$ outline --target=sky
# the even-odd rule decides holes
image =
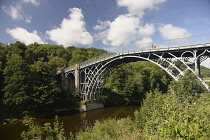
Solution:
[[[89,47],[93,47],[108,50],[121,46],[137,44],[156,41],[173,39],[210,33],[210,0],[0,0],[0,42],[5,44],[20,41],[28,45],[35,42],[42,44],[53,44],[66,46]],[[204,63],[210,64],[210,60]]]

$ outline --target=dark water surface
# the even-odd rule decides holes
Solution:
[[[74,135],[75,134],[81,130],[83,130],[88,126],[92,126],[96,120],[102,121],[103,120],[109,118],[124,118],[129,116],[133,118],[134,116],[134,111],[139,109],[141,107],[137,106],[119,106],[117,107],[108,107],[100,109],[82,113],[80,113],[72,115],[59,117],[59,122],[63,122],[64,128],[66,132],[67,136],[71,131]],[[17,121],[19,122],[15,122],[4,125],[0,124],[0,140],[21,140],[20,133],[28,128],[22,124],[22,121]],[[43,124],[49,122],[53,122],[54,120],[54,118],[50,119],[37,119],[35,120],[41,124]]]

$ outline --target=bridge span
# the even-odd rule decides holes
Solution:
[[[154,42],[123,47],[119,47],[118,49],[112,51],[75,65],[63,69],[62,76],[62,84],[65,88],[69,90],[74,91],[84,100],[96,99],[101,96],[101,95],[105,81],[105,75],[116,66],[126,63],[140,61],[149,61],[157,65],[163,69],[172,77],[177,80],[182,76],[188,71],[194,73],[206,88],[210,91],[210,88],[200,76],[200,65],[204,60],[209,59],[210,55],[210,34],[205,34],[203,35],[195,36],[177,39],[172,40],[160,41]],[[194,65],[194,69],[192,69],[192,65]]]

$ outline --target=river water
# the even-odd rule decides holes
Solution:
[[[91,111],[87,112],[79,113],[72,115],[67,116],[63,116],[59,117],[59,122],[63,122],[64,128],[67,135],[71,132],[74,134],[75,134],[81,130],[86,130],[84,129],[88,126],[92,126],[96,120],[102,121],[102,120],[110,118],[124,118],[129,116],[133,119],[135,110],[139,110],[140,106],[136,105],[131,105],[133,106],[126,106],[108,107]],[[27,129],[27,127],[22,124],[22,121],[17,121],[19,122],[15,122],[4,125],[0,124],[0,140],[21,140],[21,135],[20,137],[21,132]],[[51,122],[50,123],[54,121],[54,118],[50,119],[36,119],[37,122],[39,122],[39,124],[43,124],[49,122]]]

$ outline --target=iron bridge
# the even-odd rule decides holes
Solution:
[[[148,61],[153,63],[157,65],[167,72],[173,79],[178,80],[182,76],[188,71],[189,71],[195,74],[203,85],[210,91],[208,84],[200,77],[200,66],[201,62],[202,62],[210,57],[210,33],[202,35],[183,38],[171,40],[160,41],[148,43],[122,47],[112,51],[83,62],[63,69],[62,76],[62,84],[67,90],[74,91],[84,100],[98,99],[101,95],[105,81],[105,77],[109,71],[113,69],[116,66],[127,63],[139,61]],[[192,65],[194,65],[194,69],[192,69]]]

